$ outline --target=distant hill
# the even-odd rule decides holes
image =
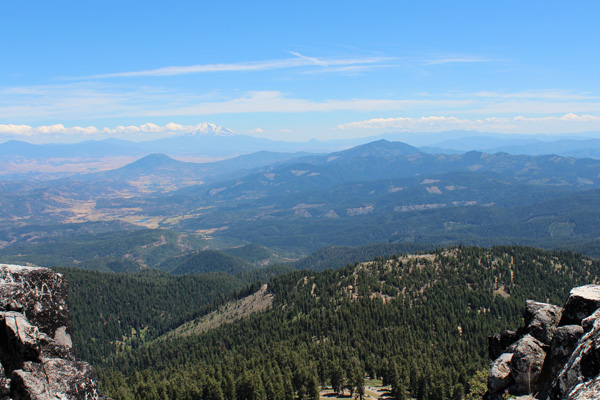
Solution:
[[[577,158],[593,158],[598,159],[600,154],[600,139],[588,139],[586,140],[560,140],[549,142],[537,142],[530,144],[517,146],[515,145],[496,148],[489,150],[492,152],[506,152],[512,154],[543,155],[548,154],[553,154],[567,156]]]
[[[549,135],[542,136],[512,135],[503,135],[507,137],[473,136],[439,142],[429,146],[422,146],[422,150],[431,154],[458,154],[470,151],[480,151],[492,154],[494,153],[503,152],[515,155],[557,155],[578,158],[600,158],[600,139],[576,138],[553,137]]]
[[[420,176],[424,177],[452,172],[493,172],[512,177],[515,181],[545,185],[566,185],[591,188],[600,186],[600,161],[588,159],[574,159],[556,156],[517,156],[504,153],[488,154],[474,151],[457,155],[433,155],[424,153],[413,147],[400,143],[378,141],[351,149],[326,155],[303,157],[280,166],[276,166],[231,182],[216,183],[197,189],[208,199],[258,198],[289,193],[323,190],[345,183]]]
[[[118,272],[129,272],[150,266],[157,266],[166,259],[182,255],[201,247],[201,242],[196,236],[165,230],[136,229],[132,231],[110,232],[95,234],[89,233],[93,225],[86,231],[84,227],[70,235],[50,237],[37,243],[31,240],[0,249],[0,263],[33,264],[46,267],[57,266],[74,266],[79,268]],[[30,227],[30,234],[36,234],[35,230]]]
[[[234,274],[251,268],[250,264],[239,258],[225,253],[221,251],[213,250],[205,250],[188,254],[175,258],[171,258],[160,264],[157,268],[175,275],[194,274],[217,272],[222,272]]]
[[[327,156],[328,160],[332,157],[352,158],[357,157],[368,157],[372,156],[379,157],[391,157],[406,156],[417,153],[422,153],[419,149],[402,142],[391,142],[384,139],[357,146],[350,149],[332,153]]]
[[[95,157],[118,156],[127,155],[127,156],[143,154],[143,150],[133,142],[123,140],[111,139],[96,141],[87,141],[71,144],[32,144],[21,141],[11,140],[0,144],[0,157],[20,157],[36,159],[37,158],[61,158],[84,157]]]
[[[144,187],[145,190],[173,190],[177,188],[201,184],[205,181],[214,181],[220,179],[230,179],[248,174],[260,167],[305,156],[305,153],[278,153],[262,151],[225,160],[204,163],[182,162],[160,153],[148,155],[134,162],[117,169],[89,174],[79,175],[73,178],[86,181],[106,180],[113,181],[121,181]]]
[[[202,174],[206,168],[201,164],[196,163],[177,161],[163,154],[151,154],[123,167],[113,170],[94,173],[77,177],[79,179],[90,181],[100,180],[123,181],[148,190],[172,190],[182,186],[202,183]]]
[[[271,263],[273,259],[281,259],[275,256],[274,253],[265,247],[257,244],[249,244],[243,246],[224,249],[223,252],[225,253],[243,260],[249,263],[257,265],[258,264],[263,264],[265,265]]]
[[[435,245],[428,245],[409,243],[373,243],[363,246],[354,247],[342,246],[328,246],[318,250],[292,264],[295,268],[319,271],[327,269],[336,269],[345,267],[349,264],[368,261],[378,257],[391,257],[394,255],[415,254],[419,252],[431,251],[435,249]]]

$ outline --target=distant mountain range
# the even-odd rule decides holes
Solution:
[[[467,243],[481,245],[504,243],[550,246],[587,243],[599,236],[600,212],[594,204],[600,204],[600,160],[548,155],[534,156],[472,151],[459,154],[429,154],[405,143],[379,140],[345,150],[322,154],[259,152],[211,163],[193,163],[177,161],[164,154],[152,154],[115,170],[80,175],[58,180],[3,182],[0,186],[0,244],[4,246],[43,240],[60,235],[58,228],[49,229],[40,227],[99,222],[120,221],[128,226],[171,229],[199,236],[208,243],[246,244],[256,243],[292,254],[303,255],[327,245],[356,246],[376,242],[435,244]]]
[[[219,179],[233,179],[247,174],[260,167],[286,161],[303,156],[307,153],[281,153],[262,151],[215,162],[203,163],[184,162],[175,160],[164,154],[152,154],[144,157],[132,163],[117,169],[89,174],[77,175],[74,179],[89,181],[101,180],[126,182],[130,184],[138,184],[150,189],[159,190],[171,190],[182,187],[201,184]]]
[[[172,156],[192,155],[197,156],[228,157],[261,151],[327,153],[338,151],[382,139],[405,142],[417,147],[422,147],[423,151],[436,154],[442,153],[451,154],[475,150],[490,153],[502,152],[531,155],[553,154],[581,158],[600,158],[600,133],[579,136],[573,135],[514,135],[460,131],[455,131],[436,133],[389,133],[371,137],[321,141],[315,139],[304,142],[295,142],[279,141],[237,134],[225,128],[217,127],[211,130],[195,131],[176,136],[148,141],[137,142],[115,139],[109,139],[97,141],[85,141],[73,144],[32,144],[20,141],[12,140],[0,144],[0,159],[24,158],[28,159],[133,156],[139,157],[160,152]]]

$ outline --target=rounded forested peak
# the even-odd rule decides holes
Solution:
[[[330,156],[351,157],[383,156],[404,156],[422,152],[417,148],[402,142],[395,141],[391,142],[384,139],[378,140],[335,153],[331,153]]]

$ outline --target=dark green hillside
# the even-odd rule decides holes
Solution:
[[[461,205],[445,204],[443,197],[439,198],[439,203],[422,202],[420,207],[398,201],[399,211],[394,211],[389,207],[378,210],[376,203],[363,203],[362,207],[350,208],[356,213],[343,215],[348,208],[340,210],[335,218],[319,217],[315,215],[318,208],[305,208],[306,212],[312,214],[296,215],[291,211],[277,218],[240,221],[226,231],[228,237],[260,243],[271,248],[315,250],[325,246],[359,246],[375,242],[394,242],[441,246],[461,243],[486,246],[507,243],[552,248],[569,243],[585,242],[597,238],[600,224],[600,209],[594,205],[600,203],[600,190],[578,192],[547,200],[540,196],[540,201],[527,205],[520,205],[519,190],[514,190],[517,205],[500,207],[483,204]],[[506,194],[511,193],[508,187]]]
[[[268,285],[274,296],[272,309],[220,327],[200,335],[175,338],[171,336],[123,353],[102,363],[102,371],[105,387],[115,399],[209,398],[292,399],[294,391],[300,398],[315,398],[317,385],[347,386],[359,391],[364,374],[382,379],[392,385],[395,399],[458,399],[470,390],[469,381],[476,371],[487,366],[487,336],[491,333],[519,324],[525,299],[531,298],[540,301],[563,302],[571,287],[599,281],[600,263],[568,252],[548,252],[530,248],[500,247],[489,249],[461,247],[434,252],[430,255],[384,258],[339,269],[320,272],[298,271],[275,278]],[[223,396],[210,397],[214,390]]]
[[[413,254],[418,252],[431,251],[437,247],[431,245],[421,245],[409,243],[376,243],[358,247],[336,246],[331,246],[325,247],[297,261],[292,264],[295,268],[319,271],[327,269],[335,269],[343,267],[351,263],[361,262],[371,260],[377,257],[390,257],[396,254]]]
[[[272,252],[268,249],[263,246],[256,244],[251,244],[223,250],[226,253],[232,256],[237,257],[245,261],[253,264],[258,263],[265,261],[269,262],[274,256]]]
[[[80,269],[98,271],[104,272],[127,273],[140,271],[142,268],[139,263],[129,258],[104,257],[102,258],[96,258],[84,261],[76,264],[76,268]]]
[[[120,221],[86,222],[82,223],[62,224],[47,224],[39,225],[35,224],[16,226],[11,226],[3,221],[0,225],[0,241],[10,243],[13,245],[24,243],[30,244],[35,243],[55,241],[66,241],[88,235],[115,232],[130,232],[143,229],[137,226]]]
[[[97,234],[89,234],[83,233],[63,238],[59,237],[53,240],[49,239],[38,243],[26,243],[10,246],[0,250],[0,261],[21,264],[30,263],[42,266],[78,266],[83,268],[92,269],[97,265],[99,270],[106,270],[104,262],[87,262],[105,258],[120,259],[120,263],[125,264],[138,263],[138,269],[144,265],[149,266],[155,266],[166,259],[171,257],[178,256],[200,247],[200,240],[193,235],[181,234],[172,231],[160,229],[139,229],[134,231],[112,232]],[[116,272],[121,272],[122,266],[117,269],[110,269]]]
[[[378,141],[340,152],[321,156],[314,156],[298,159],[296,163],[291,163],[266,169],[233,181],[227,181],[183,190],[187,194],[194,194],[204,197],[209,201],[230,201],[330,189],[345,183],[416,177],[424,178],[449,173],[487,172],[508,176],[515,182],[544,186],[567,186],[573,189],[596,188],[600,185],[598,174],[600,167],[600,161],[589,159],[578,159],[556,156],[517,156],[504,153],[488,154],[474,151],[456,155],[430,155],[399,142]]]
[[[215,272],[224,272],[230,274],[236,273],[250,268],[249,264],[240,258],[232,256],[221,251],[213,250],[207,250],[184,255],[183,256],[169,259],[157,266],[158,269],[169,272],[174,275],[195,274]]]
[[[290,271],[290,267],[275,266],[236,275],[228,275],[221,273],[196,275],[174,276],[155,270],[146,270],[131,274],[104,273],[73,268],[62,268],[56,269],[65,275],[69,284],[69,296],[74,332],[74,340],[79,358],[95,363],[124,348],[137,348],[141,343],[153,339],[185,322],[205,313],[224,301],[244,295],[249,285],[262,280],[266,282],[271,276]]]

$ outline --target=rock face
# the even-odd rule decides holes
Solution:
[[[507,349],[508,354],[512,354],[512,359],[510,365],[510,373],[515,381],[512,387],[512,391],[520,393],[529,393],[539,390],[540,383],[542,375],[542,370],[546,357],[545,344],[541,342],[528,333]]]
[[[561,325],[580,324],[583,319],[589,316],[600,308],[600,285],[587,285],[581,287],[575,288],[571,290],[569,297],[564,307],[563,315],[560,323]]]
[[[88,363],[75,361],[75,356],[70,335],[71,329],[67,299],[67,287],[62,275],[45,268],[29,267],[0,264],[0,399],[29,400],[49,400],[60,399],[87,400],[106,399],[99,390],[96,377]]]
[[[525,326],[515,331],[507,331],[489,337],[489,355],[494,359],[488,380],[488,391],[483,398],[489,400],[502,399],[506,391],[515,396],[528,395],[537,399],[561,400],[600,399],[600,285],[589,285],[572,289],[564,308],[549,304],[527,301],[524,318]]]

